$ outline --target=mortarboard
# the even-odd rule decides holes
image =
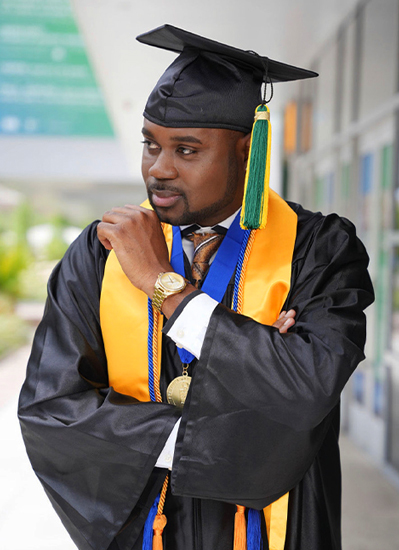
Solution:
[[[265,227],[267,216],[268,190],[271,132],[268,107],[266,106],[265,91],[267,83],[304,79],[319,76],[315,72],[285,64],[259,55],[255,52],[242,50],[166,24],[136,37],[139,42],[175,52],[180,54],[166,70],[149,96],[144,112],[144,117],[156,124],[167,127],[192,127],[229,129],[248,133],[252,130],[250,153],[246,177],[245,192],[241,221],[243,227],[252,229]],[[262,98],[262,83],[265,87]]]

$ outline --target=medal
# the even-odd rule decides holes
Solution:
[[[191,378],[188,374],[188,364],[184,364],[183,367],[182,375],[176,378],[168,385],[167,390],[167,399],[168,403],[173,405],[179,408],[183,408],[189,389],[191,381]]]

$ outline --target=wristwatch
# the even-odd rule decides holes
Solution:
[[[161,312],[162,305],[165,299],[170,296],[182,292],[188,284],[187,280],[179,274],[174,272],[161,272],[158,276],[157,280],[154,287],[154,291],[152,299],[152,303],[154,308]]]

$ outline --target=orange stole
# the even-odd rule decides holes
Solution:
[[[100,320],[108,366],[109,385],[121,393],[133,396],[140,401],[150,401],[148,385],[148,351],[147,344],[148,328],[147,295],[133,286],[124,273],[112,250],[106,263],[100,301]],[[290,287],[292,257],[296,238],[297,216],[289,206],[274,192],[270,190],[268,220],[266,229],[257,230],[244,277],[243,308],[242,313],[263,324],[272,325],[276,320],[287,297]],[[266,508],[264,512],[268,533],[270,550],[283,550],[286,530],[288,498],[288,493]],[[158,373],[160,377],[161,361],[161,323],[158,324]],[[165,237],[170,253],[172,242],[172,226],[166,225],[164,229]]]

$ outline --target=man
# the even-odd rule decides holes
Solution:
[[[340,550],[339,394],[351,373],[363,356],[365,321],[363,310],[374,299],[367,271],[368,258],[350,223],[338,217],[310,213],[271,194],[260,211],[260,218],[268,211],[264,229],[242,230],[238,221],[247,173],[254,169],[255,129],[250,137],[254,110],[260,102],[261,81],[303,78],[316,75],[225,46],[167,25],[140,37],[140,41],[182,52],[163,75],[148,100],[144,115],[143,175],[152,209],[129,205],[106,212],[101,223],[89,226],[71,247],[50,278],[46,311],[35,340],[18,411],[30,460],[53,505],[78,548],[99,550],[157,548],[172,550],[260,550]],[[247,212],[251,198],[246,187],[244,203]],[[205,258],[204,251],[212,246],[212,256]]]

